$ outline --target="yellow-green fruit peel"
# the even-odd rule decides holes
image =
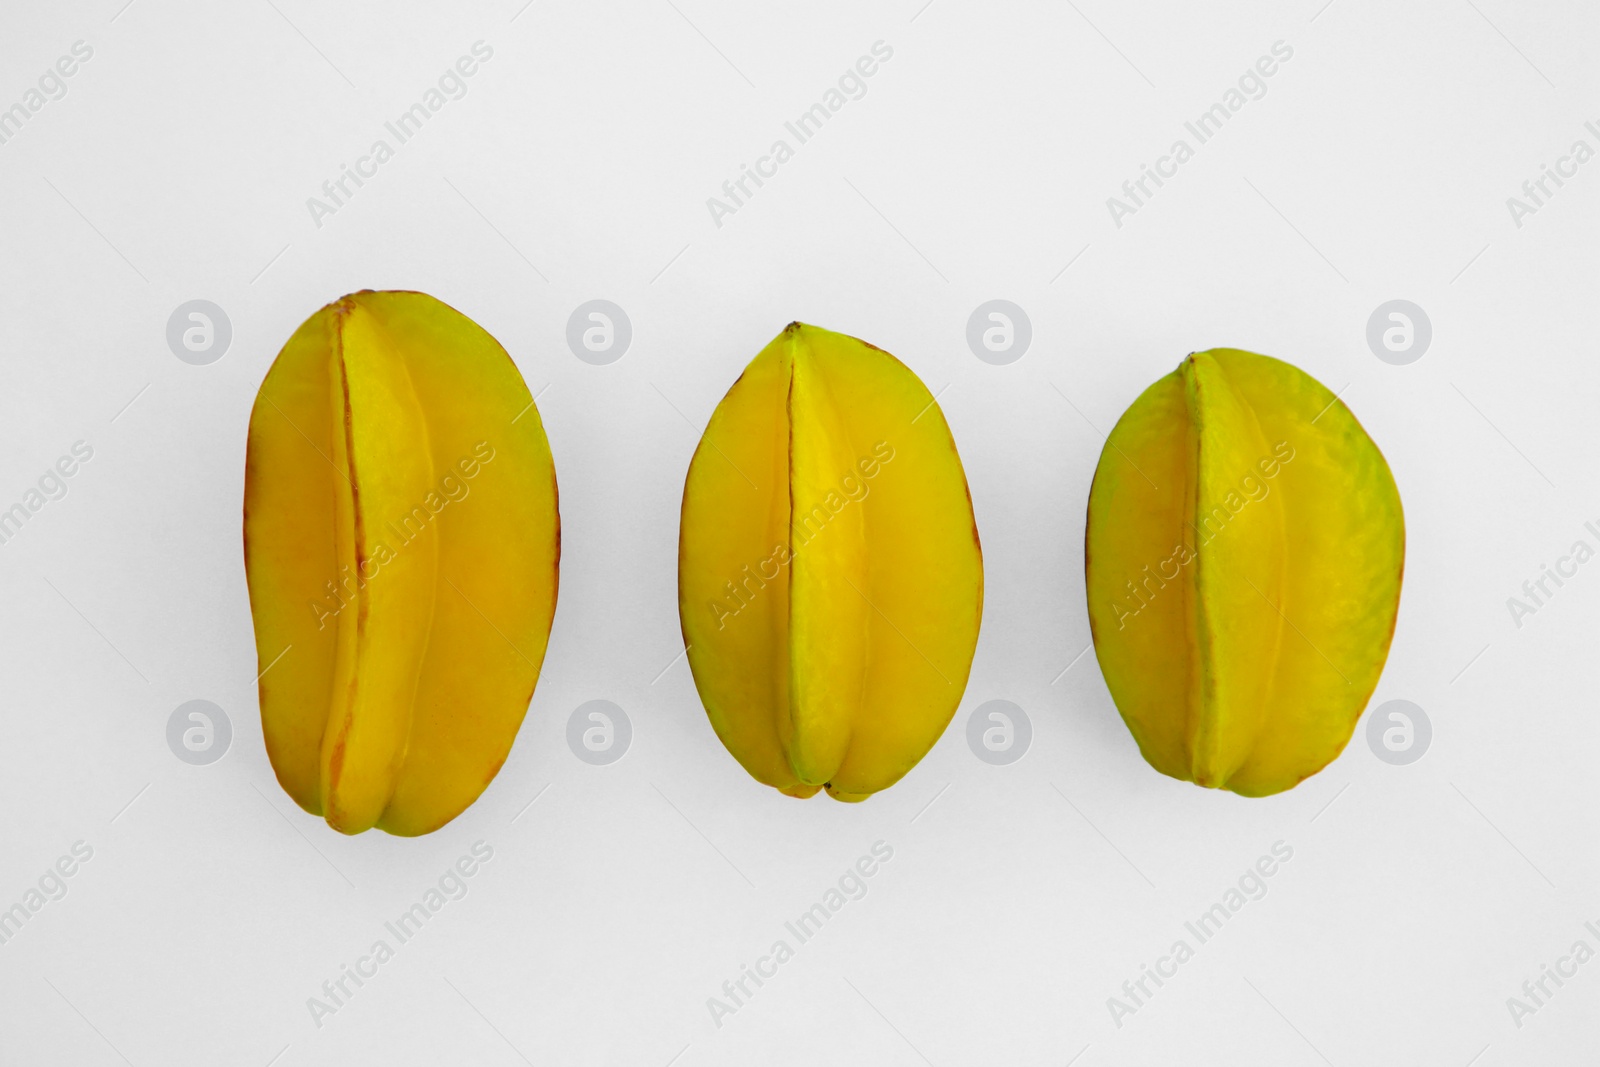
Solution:
[[[1085,544],[1088,609],[1096,654],[1114,701],[1147,761],[1164,774],[1253,797],[1281,792],[1320,770],[1342,751],[1379,679],[1396,623],[1404,559],[1404,524],[1399,493],[1382,454],[1344,404],[1318,381],[1286,362],[1245,351],[1218,349],[1195,354],[1147,389],[1125,412],[1107,439],[1090,491]]]

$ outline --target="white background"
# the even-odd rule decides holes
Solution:
[[[10,507],[80,438],[95,456],[0,552],[0,909],[14,903],[79,839],[94,856],[0,951],[0,1061],[9,1064],[935,1064],[1583,1064],[1600,1043],[1600,962],[1590,962],[1519,1028],[1505,1002],[1600,920],[1595,707],[1600,561],[1515,627],[1506,602],[1600,519],[1595,439],[1598,160],[1517,228],[1505,203],[1600,118],[1600,15],[1579,0],[1154,4],[675,0],[321,4],[300,0],[9,3],[0,19],[0,108],[14,103],[79,39],[94,55],[0,152],[0,507]],[[475,807],[429,838],[342,837],[295,807],[276,785],[261,742],[239,524],[247,414],[275,351],[316,307],[359,288],[420,288],[474,317],[509,349],[539,401],[557,463],[564,533],[560,601],[544,672],[511,758]],[[1289,358],[1341,394],[1389,458],[1404,500],[1409,548],[1398,632],[1374,701],[1414,700],[1435,727],[1425,758],[1402,768],[1376,759],[1361,727],[1341,758],[1288,794],[1253,801],[1163,778],[1141,761],[1089,653],[1081,549],[1086,493],[1105,431],[1140,390],[1190,351],[1223,344]],[[860,336],[896,353],[937,392],[966,464],[986,555],[986,616],[966,699],[942,741],[902,783],[861,805],[787,799],[749,779],[711,733],[684,660],[676,608],[677,517],[684,474],[705,419],[746,362],[793,318]],[[739,212],[716,227],[704,203],[880,39],[894,59]],[[1105,202],[1280,39],[1294,57],[1139,213],[1114,226]],[[479,39],[494,57],[349,203],[317,228],[305,203]],[[706,1004],[879,839],[895,850],[871,884],[719,1029]],[[306,1004],[479,839],[495,854],[448,907],[319,1028]],[[1294,858],[1120,1028],[1106,1005],[1280,839]],[[1008,367],[980,363],[964,341],[968,314],[993,297],[1016,301],[1032,319],[1032,348]],[[180,363],[164,339],[171,311],[194,297],[216,301],[233,322],[232,347],[208,367]],[[572,709],[601,697],[627,709],[633,748],[611,767],[582,764],[564,742]],[[581,363],[563,340],[568,314],[593,297],[627,309],[633,346],[609,367]],[[1020,763],[990,767],[967,748],[967,716],[997,697],[1024,707],[1036,736]],[[190,767],[167,749],[168,715],[196,697],[224,707],[235,735],[221,762]],[[1427,310],[1433,346],[1408,367],[1380,363],[1364,341],[1372,309],[1400,297]]]

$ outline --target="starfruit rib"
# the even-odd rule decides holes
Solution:
[[[346,739],[351,723],[362,616],[369,608],[363,584],[359,582],[345,593],[351,602],[344,604],[335,621],[335,655],[319,760],[319,812],[337,829],[345,830],[346,816],[331,803],[343,771]],[[329,356],[330,405],[334,415],[331,443],[335,471],[341,476],[333,484],[336,575],[360,574],[356,548],[359,496],[353,453],[353,422],[349,398],[348,373],[344,356],[343,328],[349,313],[348,297],[335,306]]]
[[[337,828],[352,834],[374,826],[388,805],[406,755],[418,677],[431,635],[437,580],[438,524],[431,524],[369,580],[357,583],[352,621],[339,620],[355,630],[355,638],[342,640],[323,748],[324,816]],[[376,537],[382,515],[403,514],[410,503],[424,498],[435,481],[427,419],[406,363],[377,316],[358,304],[345,309],[334,354],[343,395],[334,399],[343,415],[345,468],[349,475],[349,550],[343,555],[358,576],[367,574],[377,555]]]
[[[787,331],[772,341],[748,364],[714,410],[691,461],[681,504],[679,559],[680,624],[696,687],[717,737],[755,779],[784,791],[816,792],[798,782],[788,764],[779,735],[789,712],[789,581],[770,567],[787,570],[790,518],[788,390],[791,347]]]
[[[454,487],[464,495],[445,506],[424,536],[436,538],[436,577],[429,582],[433,615],[411,702],[410,745],[378,827],[396,835],[428,833],[451,819],[481,794],[507,759],[535,688],[549,639],[559,584],[560,528],[556,474],[539,411],[509,355],[481,326],[432,299],[404,293],[375,293],[365,298],[387,339],[402,360],[418,397],[427,398],[426,449],[437,477],[429,492]]]
[[[1257,461],[1272,454],[1251,404],[1237,391],[1224,365],[1208,353],[1191,356],[1182,365],[1195,428],[1196,508],[1192,522],[1199,542],[1194,570],[1196,626],[1202,657],[1199,721],[1192,752],[1192,771],[1197,784],[1222,787],[1250,753],[1272,705],[1285,619],[1283,605],[1285,550],[1281,495],[1268,492],[1258,500],[1238,496],[1242,479],[1255,477]]]
[[[862,448],[852,435],[805,327],[795,322],[786,330],[789,350],[788,424],[789,540],[793,561],[785,576],[789,586],[790,693],[788,731],[781,733],[789,763],[803,784],[811,788],[827,785],[844,761],[863,702],[867,665],[872,653],[872,637],[867,620],[870,579],[866,559],[872,551],[865,539],[865,507],[844,507],[807,541],[795,544],[807,532],[796,525],[796,499],[802,511],[831,492],[842,471],[850,470]],[[812,518],[809,511],[799,519],[802,526]]]
[[[1150,385],[1121,416],[1109,434],[1091,484],[1085,523],[1085,581],[1094,651],[1119,710],[1147,762],[1165,774],[1188,779],[1199,707],[1200,657],[1195,625],[1194,558],[1199,539],[1195,526],[1198,489],[1196,471],[1197,432],[1181,372],[1176,369]]]
[[[1403,511],[1395,480],[1381,451],[1343,402],[1320,382],[1282,361],[1233,350],[1217,350],[1215,356],[1259,416],[1266,438],[1294,457],[1283,464],[1272,493],[1281,505],[1289,557],[1281,605],[1285,626],[1274,678],[1278,696],[1249,756],[1230,777],[1229,788],[1247,795],[1277,792],[1317,772],[1344,748],[1380,677],[1391,644],[1401,595],[1405,537]]]
[[[329,352],[337,329],[338,307],[329,304],[300,325],[269,368],[253,406],[246,458],[243,539],[260,674],[258,683],[264,739],[279,783],[300,807],[322,815],[320,757],[337,646],[338,624],[313,615],[306,605],[333,596],[340,571],[335,509],[346,476],[336,462]]]

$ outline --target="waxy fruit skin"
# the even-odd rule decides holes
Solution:
[[[1096,654],[1114,701],[1147,762],[1166,775],[1253,797],[1282,792],[1323,768],[1343,750],[1382,672],[1396,623],[1404,561],[1404,523],[1399,493],[1384,457],[1344,404],[1319,382],[1288,363],[1240,350],[1216,349],[1191,355],[1130,405],[1107,438],[1089,495],[1085,550],[1088,609]]]
[[[724,745],[754,778],[793,797],[810,797],[823,788],[838,800],[858,801],[899,781],[937,741],[961,701],[982,620],[982,556],[964,471],[943,414],[919,378],[892,355],[851,337],[794,322],[755,357],[715,409],[690,466],[683,495],[679,553],[679,609],[688,659],[711,724]]]
[[[503,347],[468,317],[422,293],[362,291],[320,309],[298,328],[268,370],[250,417],[244,496],[245,561],[258,655],[260,704],[266,748],[280,783],[297,804],[347,835],[377,827],[404,837],[432,832],[465,810],[489,784],[509,753],[537,681],[556,604],[560,537],[555,472],[542,422],[521,376]]]

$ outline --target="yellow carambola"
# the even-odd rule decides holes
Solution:
[[[245,475],[244,524],[245,561],[260,670],[260,703],[266,748],[281,785],[300,806],[347,834],[377,827],[400,836],[431,833],[475,801],[505,760],[529,703],[544,655],[558,590],[559,522],[554,468],[542,424],[524,381],[504,349],[472,320],[430,296],[407,292],[360,292],[322,308],[296,330],[265,376],[251,415]]]
[[[753,777],[793,797],[811,797],[821,788],[837,799],[855,801],[888,787],[907,773],[940,737],[965,689],[981,618],[983,585],[981,552],[963,468],[942,412],[918,377],[890,354],[851,337],[794,322],[755,357],[716,408],[689,468],[682,505],[679,556],[679,608],[685,644],[699,694],[718,737]]]
[[[1340,754],[1376,685],[1388,652],[1397,616],[1404,559],[1404,523],[1399,495],[1385,459],[1345,405],[1311,376],[1280,360],[1237,350],[1218,349],[1191,355],[1172,373],[1155,382],[1125,412],[1107,439],[1090,492],[1085,545],[1088,610],[1097,657],[1114,700],[1146,760],[1163,774],[1255,797],[1280,792],[1318,771]]]

